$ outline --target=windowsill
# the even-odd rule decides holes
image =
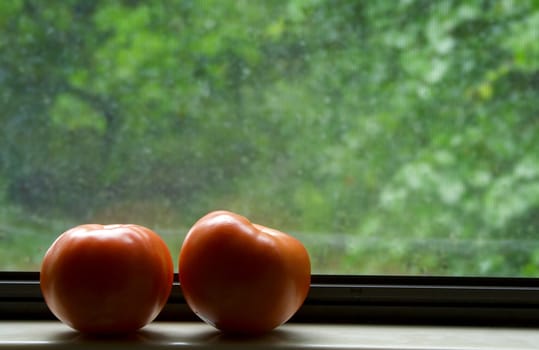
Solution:
[[[60,349],[67,348],[83,349],[88,348],[117,348],[141,349],[158,347],[186,349],[193,348],[228,348],[271,349],[398,349],[475,349],[537,349],[539,342],[539,332],[535,329],[519,328],[452,327],[369,325],[304,324],[293,323],[287,324],[262,337],[242,339],[225,336],[212,328],[200,322],[156,322],[149,325],[139,332],[126,338],[90,339],[55,321],[0,321],[0,349],[5,348],[29,349],[50,348]]]

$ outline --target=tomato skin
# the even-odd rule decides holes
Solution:
[[[192,310],[203,320],[224,332],[231,333],[256,334],[267,332],[281,325],[293,316],[304,302],[310,287],[311,266],[308,252],[300,241],[282,232],[252,223],[244,217],[228,211],[216,211],[208,214],[197,221],[187,234],[181,249],[179,259],[179,273],[180,283],[185,299]]]
[[[137,225],[108,225],[88,224],[75,227],[61,234],[50,247],[43,258],[40,275],[40,285],[45,302],[56,317],[71,327],[84,333],[99,334],[127,333],[137,330],[153,320],[163,308],[170,294],[173,280],[173,264],[171,254],[163,240],[153,230]]]

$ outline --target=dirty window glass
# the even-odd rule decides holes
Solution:
[[[272,1],[71,1],[53,2],[12,0],[0,2],[0,270],[36,270],[52,239],[68,228],[83,223],[136,223],[150,227],[164,237],[176,257],[187,229],[202,215],[217,208],[235,211],[257,222],[286,231],[302,240],[310,252],[315,273],[439,275],[539,276],[539,16],[539,7],[535,1],[330,1],[308,0]]]

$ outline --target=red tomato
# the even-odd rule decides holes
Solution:
[[[137,330],[153,320],[165,305],[171,291],[173,278],[173,264],[170,252],[162,239],[154,232],[147,228],[136,225],[106,225],[88,224],[75,227],[61,234],[47,251],[42,262],[40,278],[41,288],[45,301],[52,313],[62,321],[73,328],[85,333],[124,333]]]
[[[179,275],[182,291],[189,306],[202,320],[225,332],[251,334],[267,332],[282,324],[295,314],[305,300],[310,287],[310,260],[307,251],[300,241],[282,232],[252,223],[244,217],[227,211],[217,211],[208,214],[197,221],[187,234],[181,249],[179,259]]]

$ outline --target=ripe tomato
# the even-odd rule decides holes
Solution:
[[[162,239],[154,232],[147,228],[136,225],[106,225],[88,224],[75,227],[61,234],[47,251],[42,262],[40,278],[41,289],[46,303],[54,315],[69,326],[82,332],[99,334],[110,333],[123,333],[137,330],[153,320],[164,306],[171,291],[173,278],[173,264],[170,252]]]
[[[284,323],[299,309],[306,297],[310,287],[310,259],[307,251],[300,241],[282,232],[252,223],[244,217],[228,211],[217,211],[208,214],[197,221],[187,234],[181,249],[179,259],[179,272],[180,284],[186,301],[192,310],[204,321],[225,332],[251,334],[267,332]]]

